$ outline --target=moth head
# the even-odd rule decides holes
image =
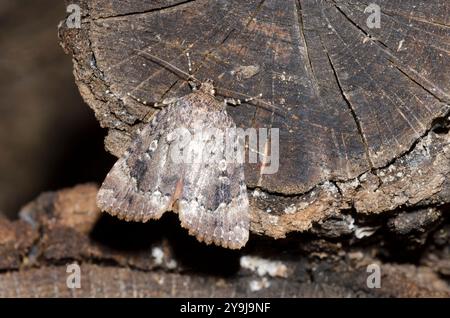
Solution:
[[[200,91],[201,91],[208,94],[213,95],[215,95],[215,90],[213,80],[209,79],[202,83],[201,82]]]

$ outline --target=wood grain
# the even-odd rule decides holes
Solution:
[[[187,70],[186,52],[190,52],[195,76],[201,79],[213,78],[217,86],[251,96],[262,94],[265,101],[284,110],[288,116],[283,117],[252,105],[231,106],[228,111],[239,127],[276,127],[280,129],[280,169],[276,174],[260,176],[258,165],[246,164],[246,184],[251,189],[252,231],[275,237],[283,237],[290,232],[310,230],[312,226],[338,214],[355,211],[360,215],[386,213],[395,213],[404,208],[445,206],[450,200],[449,182],[450,166],[449,143],[450,29],[448,21],[449,5],[446,0],[393,2],[387,1],[373,1],[381,6],[381,29],[370,29],[365,22],[369,14],[364,12],[368,1],[326,0],[277,1],[273,0],[229,1],[207,0],[185,1],[127,1],[83,0],[79,2],[83,15],[81,29],[68,29],[63,22],[59,29],[62,47],[73,56],[75,78],[82,96],[95,113],[101,126],[109,129],[104,145],[113,155],[120,156],[127,147],[135,131],[147,123],[156,110],[150,105],[165,98],[184,96],[189,90],[187,83],[168,70],[139,54],[138,50],[147,50],[181,69]]]
[[[390,249],[389,245],[411,234],[413,240],[406,240],[405,244],[410,249],[420,236],[414,232],[426,233],[436,225],[429,222],[429,215],[437,215],[432,211],[420,211],[414,214],[399,215],[389,223],[398,234],[390,242],[387,234],[372,242],[345,244],[336,241],[304,236],[280,241],[253,239],[242,251],[232,251],[218,247],[206,246],[198,242],[178,226],[176,218],[162,220],[151,224],[121,222],[99,211],[95,204],[96,186],[87,184],[64,190],[43,194],[20,211],[20,220],[12,221],[0,218],[0,297],[241,297],[450,297],[450,292],[446,279],[450,272],[449,259],[449,225],[441,227],[428,236],[426,248],[421,248],[421,256],[416,265],[397,262],[401,248]],[[81,289],[71,289],[67,287],[67,265],[74,263],[80,265]],[[367,288],[368,264],[379,264],[381,271],[381,288]],[[336,231],[340,227],[329,224],[330,231]],[[383,260],[374,255],[385,255]]]

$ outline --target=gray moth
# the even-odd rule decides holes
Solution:
[[[212,142],[211,137],[184,139],[177,132],[181,126],[190,133],[209,128],[224,131],[237,128],[234,122],[226,111],[226,105],[214,96],[214,87],[210,81],[201,84],[199,89],[175,100],[159,111],[154,117],[136,136],[128,149],[114,165],[106,177],[97,195],[97,204],[102,210],[127,221],[136,221],[145,222],[151,219],[158,219],[167,211],[177,212],[182,226],[200,241],[209,244],[213,243],[226,248],[237,249],[245,245],[249,236],[249,203],[245,181],[243,163],[236,160],[226,160],[226,148],[223,143]],[[200,154],[209,154],[209,160],[173,160],[172,155],[181,151],[181,155],[194,157]],[[243,140],[238,137],[235,140],[234,150]]]

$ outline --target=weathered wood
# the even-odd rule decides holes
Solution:
[[[339,243],[306,237],[281,241],[253,240],[242,251],[232,251],[201,244],[173,224],[176,218],[165,218],[157,224],[128,223],[119,221],[100,212],[95,203],[96,185],[81,185],[70,189],[44,194],[23,208],[17,221],[0,220],[0,297],[243,297],[450,297],[450,290],[444,278],[450,275],[449,233],[447,224],[428,239],[429,245],[416,265],[400,264],[380,259],[373,255],[381,253],[385,260],[394,257],[382,251],[389,245],[388,235],[383,235],[383,243],[376,241],[372,244],[345,246]],[[79,263],[81,271],[81,289],[70,289],[67,285],[67,264]],[[368,288],[366,281],[369,274],[366,266],[370,264],[379,264],[381,272],[381,288]],[[408,221],[399,216],[391,223],[405,235],[411,234],[411,229],[429,226],[422,219],[426,213],[418,212],[422,216],[420,225],[408,229]]]
[[[87,264],[81,266],[83,278],[80,289],[69,289],[66,285],[67,274],[65,266],[52,266],[19,272],[0,274],[0,297],[97,297],[101,298],[126,297],[217,297],[225,298],[234,297],[376,297],[449,297],[448,293],[437,291],[432,291],[424,286],[417,286],[413,280],[400,270],[394,270],[386,276],[387,284],[382,292],[377,290],[373,292],[353,290],[351,286],[337,286],[333,283],[323,282],[317,283],[297,281],[286,283],[285,279],[271,279],[267,280],[251,277],[241,277],[234,279],[225,279],[212,276],[192,275],[184,275],[175,273],[147,272],[109,266],[102,266]],[[252,290],[250,286],[259,286],[271,285],[260,290]],[[429,275],[428,271],[424,270],[423,276]]]
[[[368,1],[326,0],[279,1],[275,0],[228,1],[208,0],[184,1],[132,1],[80,0],[83,16],[81,29],[68,29],[63,22],[60,27],[61,44],[73,57],[76,82],[84,99],[95,112],[101,125],[110,130],[105,142],[107,150],[118,157],[126,148],[134,131],[146,123],[155,111],[149,104],[169,97],[185,95],[189,90],[187,83],[159,65],[138,54],[136,50],[147,50],[182,69],[188,68],[184,52],[190,52],[196,78],[213,78],[218,86],[251,96],[262,93],[264,100],[285,110],[288,115],[284,118],[251,105],[229,108],[229,113],[240,127],[280,127],[280,168],[277,174],[260,176],[256,165],[246,165],[246,181],[249,188],[255,190],[252,197],[252,231],[279,238],[292,231],[306,231],[330,217],[356,210],[355,220],[364,223],[363,215],[400,210],[406,207],[433,207],[450,202],[449,178],[450,172],[450,136],[448,129],[450,75],[450,27],[448,19],[450,6],[446,0],[373,1],[381,6],[381,28],[370,29],[366,23]],[[148,103],[139,103],[127,93]],[[243,72],[249,65],[254,72]]]

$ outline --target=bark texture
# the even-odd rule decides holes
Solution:
[[[399,264],[388,260],[399,260],[399,255],[389,255],[389,234],[375,244],[367,242],[345,245],[336,241],[302,236],[278,241],[254,238],[242,251],[232,251],[217,247],[201,245],[177,225],[177,218],[165,217],[160,221],[147,224],[122,222],[99,211],[95,202],[97,187],[91,183],[55,192],[44,194],[21,209],[19,221],[0,220],[0,297],[244,297],[450,297],[448,279],[450,275],[449,238],[449,224],[442,226],[430,237],[428,246],[414,262]],[[67,287],[67,264],[79,263],[81,271],[81,289],[71,289]],[[367,266],[371,264],[379,264],[381,272],[381,288],[367,288],[368,275]],[[406,237],[411,233],[400,218],[392,222],[393,227],[402,228]],[[394,244],[400,244],[396,236]],[[404,246],[412,246],[409,240]]]
[[[381,28],[369,28],[366,22],[370,14],[365,1],[327,0],[278,1],[274,0],[234,1],[199,0],[193,1],[129,1],[83,0],[79,2],[82,15],[81,29],[69,29],[63,20],[59,28],[62,47],[73,57],[75,78],[82,96],[95,113],[101,126],[107,128],[106,149],[119,157],[127,147],[135,131],[147,123],[155,111],[150,105],[166,98],[179,97],[189,92],[188,84],[160,65],[146,59],[138,50],[147,50],[184,70],[188,69],[185,52],[190,52],[195,76],[201,79],[214,78],[217,86],[250,96],[262,94],[265,101],[284,110],[287,114],[284,118],[251,105],[229,108],[229,112],[239,127],[276,127],[280,129],[280,170],[274,175],[260,175],[260,167],[250,164],[246,166],[246,182],[251,191],[252,232],[278,238],[285,237],[287,233],[311,231],[314,224],[322,224],[331,218],[343,218],[365,227],[365,216],[382,214],[392,216],[404,210],[434,208],[450,203],[449,177],[450,171],[449,119],[450,57],[449,4],[446,0],[375,1],[381,8]]]

